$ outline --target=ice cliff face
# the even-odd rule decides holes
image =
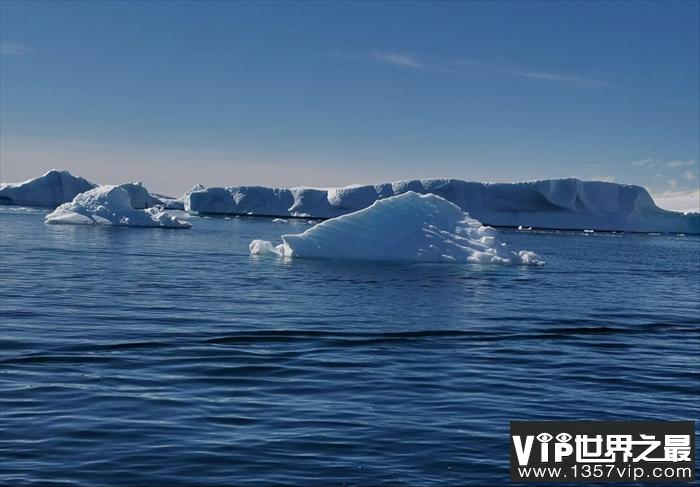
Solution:
[[[20,183],[4,184],[0,189],[0,204],[55,207],[61,204],[71,201],[79,194],[94,189],[97,185],[80,177],[73,176],[67,171],[54,170],[49,171],[43,176]]]
[[[161,205],[162,201],[149,193],[146,188],[144,188],[141,182],[130,182],[121,184],[118,186],[126,190],[130,197],[131,203],[131,207],[135,209],[140,209],[151,208],[157,205]]]
[[[350,214],[327,220],[299,235],[282,235],[283,243],[275,247],[268,241],[254,240],[249,247],[252,255],[275,254],[282,257],[373,261],[474,263],[512,265],[541,265],[545,263],[535,254],[527,251],[514,252],[509,250],[505,243],[499,242],[497,230],[482,225],[455,205],[434,194],[421,195],[411,191],[400,195],[378,200],[369,207]]]
[[[422,179],[327,190],[303,188],[278,189],[255,186],[244,186],[196,190],[184,197],[185,210],[202,213],[243,214],[283,217],[335,218],[368,207],[376,201],[412,191],[418,194],[435,194],[456,205],[484,224],[495,226],[515,227],[519,226],[552,229],[646,232],[700,233],[700,214],[686,214],[659,209],[646,190],[639,186],[593,181],[584,182],[577,179],[555,179],[516,183],[490,183],[470,182],[452,179]]]
[[[193,188],[186,192],[182,197],[178,198],[174,198],[161,195],[156,195],[161,202],[162,206],[166,209],[177,210],[185,210],[185,201],[189,199],[189,195],[193,192],[202,191],[206,189],[202,184],[196,184]]]

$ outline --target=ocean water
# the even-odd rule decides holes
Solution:
[[[256,237],[279,242],[282,233],[298,233],[310,227],[304,219],[281,225],[265,218],[190,218],[194,230],[131,229],[43,225],[44,210],[0,207],[0,483],[8,485],[499,485],[509,481],[509,420],[700,420],[700,240],[698,236],[597,234],[502,231],[502,238],[512,249],[536,251],[548,264],[540,268],[437,264],[393,264],[253,258],[246,247]]]

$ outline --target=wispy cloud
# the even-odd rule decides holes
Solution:
[[[562,83],[590,86],[598,86],[609,85],[609,83],[604,81],[598,80],[591,78],[565,74],[558,74],[539,71],[509,71],[509,73],[518,76],[531,78],[549,82]]]
[[[645,159],[641,160],[633,161],[632,164],[634,166],[644,166],[653,167],[660,163],[661,161],[650,159]]]
[[[676,188],[677,184],[677,181],[672,179],[671,179],[667,181],[668,183],[672,188]]]
[[[662,160],[658,159],[644,159],[635,161],[631,162],[632,166],[640,167],[640,166],[652,168],[661,166],[669,168],[677,168],[682,167],[691,166],[695,164],[695,160],[691,160],[685,161],[674,160],[666,162]]]
[[[417,70],[428,70],[427,66],[419,62],[409,55],[394,53],[390,53],[374,51],[371,55],[374,60],[380,62],[396,66],[409,68]]]
[[[669,167],[674,168],[693,165],[695,162],[694,160],[690,160],[688,161],[671,161],[666,164],[668,168]]]
[[[507,63],[496,61],[478,61],[471,59],[456,58],[448,59],[433,56],[426,59],[419,59],[409,54],[376,50],[364,55],[350,54],[334,51],[327,53],[332,57],[362,61],[370,61],[409,69],[453,74],[466,73],[479,76],[518,77],[552,83],[558,83],[582,86],[604,86],[612,84],[596,77],[529,69],[515,69]]]
[[[16,56],[23,55],[33,50],[32,48],[26,45],[21,43],[9,42],[2,42],[0,45],[0,55],[5,55]]]
[[[493,76],[514,76],[523,77],[548,82],[573,84],[583,86],[601,86],[610,85],[609,82],[587,76],[548,72],[550,71],[514,69],[498,62],[482,62],[466,59],[453,59],[449,61],[455,65],[464,68],[469,69],[472,74],[488,75]]]
[[[696,173],[692,171],[688,171],[684,173],[683,176],[686,179],[695,179],[696,175]]]

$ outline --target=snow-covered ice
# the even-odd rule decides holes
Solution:
[[[3,204],[56,207],[62,204],[72,201],[76,196],[100,186],[83,178],[74,176],[69,172],[64,170],[60,171],[53,169],[42,176],[20,183],[3,184],[0,188],[0,200]],[[118,185],[126,190],[130,197],[131,205],[134,209],[142,209],[162,205],[162,201],[149,193],[141,182],[129,182]]]
[[[700,215],[680,213],[659,208],[646,190],[638,186],[596,181],[582,181],[572,178],[544,180],[518,183],[490,183],[470,182],[451,179],[429,179],[401,181],[370,186],[357,186],[335,189],[298,188],[282,189],[248,186],[203,189],[190,192],[185,198],[185,208],[191,212],[222,214],[250,214],[262,216],[285,217],[333,218],[365,208],[379,200],[411,191],[421,194],[436,194],[455,204],[478,220],[492,226],[577,230],[588,229],[605,231],[700,233]]]
[[[413,191],[419,194],[436,194],[455,204],[481,222],[493,226],[574,230],[592,229],[597,231],[668,232],[691,234],[700,234],[700,213],[684,213],[660,208],[645,189],[638,186],[596,181],[582,181],[570,178],[514,183],[485,183],[446,179],[409,180],[371,185],[325,189],[301,187],[282,189],[257,186],[240,186],[208,189],[198,184],[178,199],[152,196],[140,183],[126,183],[121,186],[130,194],[132,207],[139,209],[157,205],[169,209],[182,209],[203,214],[253,215],[279,218],[298,217],[328,219],[351,213],[368,207],[376,201]],[[56,206],[70,201],[79,194],[94,188],[95,184],[64,171],[53,170],[41,177],[15,184],[0,185],[0,203],[33,206]],[[686,208],[686,203],[672,201],[666,197],[663,204],[675,203],[673,208]]]
[[[45,223],[50,224],[103,225],[117,226],[145,227],[190,228],[190,224],[166,213],[157,208],[150,208],[143,210],[131,208],[132,200],[128,191],[120,186],[101,186],[75,196],[72,202],[63,204],[54,211],[46,216]]]
[[[181,197],[177,199],[161,195],[155,195],[162,201],[162,205],[165,209],[180,210],[186,210],[185,204],[189,201],[189,195],[193,192],[199,191],[203,191],[207,188],[200,184],[196,184],[193,188],[189,190]]]
[[[74,176],[67,171],[52,169],[42,176],[19,183],[1,184],[0,189],[0,204],[55,207],[64,203],[72,201],[77,195],[94,188],[98,185],[83,178]]]
[[[499,242],[497,230],[482,224],[442,197],[431,194],[422,195],[409,191],[403,194],[375,201],[370,207],[349,214],[327,220],[298,235],[283,235],[281,244],[274,247],[270,241],[255,240],[248,246],[252,255],[272,254],[284,257],[405,262],[465,262],[528,265],[541,265],[545,263],[535,253],[526,251],[514,252],[509,250],[506,244]]]
[[[143,187],[142,182],[130,182],[121,184],[118,186],[126,190],[130,197],[131,203],[131,207],[135,209],[140,209],[151,208],[157,205],[161,205],[162,201],[149,193],[147,189]]]

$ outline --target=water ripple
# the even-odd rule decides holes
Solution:
[[[700,248],[697,237],[628,236],[598,238],[569,233],[504,232],[504,240],[516,247],[536,250],[548,263],[541,269],[300,261],[249,258],[247,245],[252,238],[278,239],[279,228],[262,219],[195,219],[196,232],[124,231],[120,229],[45,227],[42,212],[6,212],[0,207],[0,313],[0,484],[9,485],[493,485],[508,482],[508,429],[510,420],[698,420],[700,324]]]

